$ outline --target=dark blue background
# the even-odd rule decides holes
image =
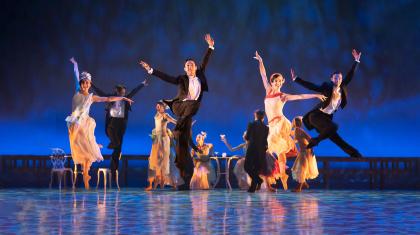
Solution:
[[[161,1],[1,1],[1,32],[0,40],[1,58],[0,154],[48,154],[51,147],[62,147],[69,153],[69,146],[65,118],[70,112],[74,86],[72,66],[68,60],[71,56],[75,56],[82,70],[91,72],[94,82],[102,88],[111,91],[116,83],[125,83],[130,90],[148,76],[136,63],[141,57],[155,67],[174,75],[183,73],[183,62],[186,57],[201,58],[207,46],[202,36],[209,31],[216,40],[216,49],[207,68],[210,92],[206,94],[193,132],[208,131],[208,142],[213,142],[220,153],[227,150],[219,140],[219,134],[224,133],[234,145],[242,141],[241,136],[255,109],[263,107],[264,92],[256,61],[252,59],[255,50],[259,50],[264,59],[268,73],[280,72],[288,78],[283,91],[289,93],[309,92],[290,81],[289,69],[292,65],[300,76],[317,83],[325,82],[331,72],[338,69],[346,72],[352,64],[351,48],[362,50],[361,65],[349,87],[349,100],[347,108],[336,113],[335,120],[340,126],[339,133],[366,156],[419,156],[420,85],[417,68],[419,60],[419,17],[420,1],[222,1]],[[149,86],[136,96],[122,153],[149,154],[151,141],[148,135],[154,127],[155,102],[162,98],[172,98],[176,93],[176,87],[153,78]],[[98,142],[106,145],[108,141],[104,133],[104,104],[94,104],[90,113],[97,121],[96,135]],[[284,112],[289,119],[305,113],[315,105],[317,100],[287,102]],[[316,150],[316,155],[345,155],[329,141],[324,141]]]

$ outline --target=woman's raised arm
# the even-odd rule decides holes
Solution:
[[[259,66],[260,74],[267,94],[271,90],[271,86],[268,81],[268,79],[266,73],[265,66],[264,66],[262,57],[259,55],[257,51],[256,50],[254,59],[258,60],[259,62]]]

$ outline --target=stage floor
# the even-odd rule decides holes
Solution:
[[[0,189],[0,233],[25,234],[65,234],[69,233],[86,234],[134,234],[143,233],[166,234],[237,234],[250,233],[323,234],[356,233],[372,234],[385,233],[418,233],[420,229],[420,191],[365,191],[311,190],[298,194],[287,192],[270,193],[262,192],[252,194],[237,190],[230,191],[224,190],[181,192],[169,190],[146,192],[138,188],[123,188],[120,192],[113,190],[86,191],[79,189],[74,192],[70,190],[24,189]]]

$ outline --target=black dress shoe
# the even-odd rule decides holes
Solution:
[[[261,189],[261,186],[263,182],[264,181],[260,178],[257,183],[256,188],[257,191]]]
[[[250,193],[255,193],[256,189],[255,187],[251,187],[246,191]]]
[[[257,182],[256,184],[253,180],[251,184],[251,185],[247,191],[247,192],[252,193],[254,193],[255,192],[257,187]]]
[[[352,154],[351,153],[350,157],[355,158],[363,158],[363,156],[358,152],[356,152]]]
[[[315,138],[311,138],[311,139],[306,147],[308,149],[310,149],[318,145],[319,142],[318,139]]]
[[[179,191],[183,191],[190,190],[190,188],[188,184],[183,184],[177,187],[178,192]]]

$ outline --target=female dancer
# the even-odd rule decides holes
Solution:
[[[73,160],[75,164],[81,164],[83,168],[83,175],[85,188],[89,190],[89,179],[90,181],[89,170],[92,162],[103,160],[99,146],[94,135],[96,124],[95,120],[89,116],[90,105],[94,102],[112,102],[122,100],[132,103],[132,100],[124,97],[100,97],[88,92],[91,85],[91,75],[87,72],[82,72],[79,76],[78,64],[73,57],[69,60],[73,63],[76,83],[76,93],[73,97],[72,102],[72,114],[66,118],[67,125],[68,125],[70,145]]]
[[[215,170],[212,166],[210,161],[210,157],[213,156],[213,144],[204,142],[207,135],[205,132],[202,132],[196,136],[197,147],[200,152],[198,152],[193,149],[191,150],[191,154],[194,158],[194,172],[190,183],[190,187],[192,190],[199,189],[209,189],[211,184],[215,182],[216,178]]]
[[[292,175],[293,179],[297,181],[298,183],[297,187],[292,191],[297,192],[301,192],[303,186],[309,189],[309,184],[305,181],[308,179],[313,179],[317,177],[319,173],[318,171],[316,159],[313,153],[313,149],[308,149],[306,148],[311,138],[302,128],[302,117],[295,117],[292,123],[294,139],[298,142],[299,152],[297,157],[292,168]]]
[[[285,81],[284,77],[279,73],[275,73],[270,76],[270,80],[268,81],[262,57],[256,51],[254,59],[259,60],[259,68],[260,72],[266,92],[265,105],[265,110],[268,120],[269,126],[268,147],[268,151],[277,157],[277,161],[279,165],[280,172],[273,173],[270,178],[279,179],[280,177],[284,190],[287,190],[287,182],[288,176],[286,173],[286,154],[295,149],[295,145],[293,140],[291,137],[291,123],[283,114],[283,107],[287,101],[299,100],[317,98],[324,101],[326,97],[320,94],[306,94],[294,95],[283,93],[280,90]]]
[[[170,140],[167,129],[167,125],[168,121],[172,123],[176,124],[176,120],[169,115],[165,111],[165,104],[162,102],[157,102],[156,107],[156,114],[154,118],[155,122],[155,128],[152,132],[152,137],[153,141],[152,148],[149,158],[149,174],[148,178],[149,186],[144,190],[148,191],[153,188],[153,183],[155,184],[154,186],[155,190],[160,183],[161,188],[163,188],[165,184],[165,180],[168,176],[170,172],[170,164],[169,160],[170,152]]]
[[[244,154],[243,156],[236,156],[241,158],[237,161],[237,162],[233,170],[234,173],[238,181],[238,185],[240,189],[242,189],[246,190],[250,187],[251,179],[246,172],[244,168],[245,158],[243,157],[246,153],[246,148],[247,150],[248,145],[244,137],[245,137],[246,132],[244,132],[243,138],[245,142],[244,142],[239,145],[235,147],[232,147],[229,143],[225,135],[220,135],[221,139],[222,142],[226,145],[228,149],[232,152],[242,149]]]

